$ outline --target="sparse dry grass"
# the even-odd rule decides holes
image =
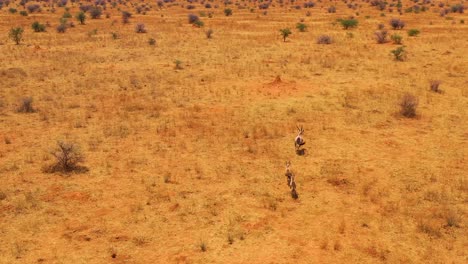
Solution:
[[[417,14],[380,11],[365,2],[355,11],[342,2],[316,2],[316,7],[297,9],[285,2],[283,8],[277,3],[268,9],[241,9],[215,1],[221,7],[206,9],[196,2],[194,11],[168,2],[159,10],[155,2],[147,2],[154,7],[142,15],[135,10],[143,2],[132,2],[113,8],[109,2],[100,19],[87,19],[84,26],[72,18],[76,25],[59,34],[55,31],[65,10],[60,6],[51,14],[46,7],[25,17],[7,12],[19,2],[14,2],[0,10],[0,125],[0,250],[0,263],[235,263],[307,263],[313,260],[323,263],[374,263],[379,260],[394,263],[463,263],[466,259],[466,221],[468,116],[467,61],[461,54],[466,54],[467,25],[451,21],[467,20],[466,14],[450,13],[451,20],[441,17],[437,5]],[[72,138],[86,157],[87,173],[78,172],[67,177],[42,172],[41,168],[55,161],[48,151],[60,139]],[[374,33],[377,26],[399,16],[409,28],[419,28],[422,33],[416,38],[405,38],[406,61],[395,62],[390,52],[398,46],[388,42],[377,45]],[[408,92],[418,98],[417,119],[399,118],[401,96]],[[293,200],[284,182],[283,163],[290,159],[295,168],[299,199]],[[305,127],[306,155],[296,156],[293,143],[297,123]],[[285,43],[279,33],[280,28],[293,28],[299,22],[309,25],[307,32],[293,31]],[[10,27],[25,27],[22,43],[18,46],[7,37]],[[360,21],[355,29],[344,30],[335,20],[353,15]],[[199,15],[200,10],[213,15],[199,17],[205,24],[204,28],[194,27],[187,22],[188,13]],[[34,98],[31,115],[18,112],[24,97]],[[51,24],[44,33],[33,33],[31,26],[34,21]],[[434,93],[431,80],[441,80],[443,93]],[[323,34],[333,40],[329,46],[316,43]],[[146,34],[137,34],[134,27],[139,23],[145,24]],[[131,11],[132,17],[124,25],[121,11]],[[72,17],[78,13],[78,4],[68,3]],[[224,16],[224,7],[233,9],[233,16]],[[336,13],[327,13],[329,6],[336,6]],[[387,28],[389,36],[402,32]],[[148,45],[148,39],[155,39],[158,45]],[[209,40],[206,32],[210,29],[214,32]],[[403,10],[414,2],[403,3]]]

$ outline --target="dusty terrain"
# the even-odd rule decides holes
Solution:
[[[44,2],[40,11],[21,16],[18,12],[24,9],[15,0],[0,10],[0,263],[422,263],[466,263],[468,259],[467,216],[468,124],[468,16],[464,13],[449,13],[442,18],[438,0],[425,4],[427,12],[404,12],[416,3],[403,1],[403,13],[381,11],[362,0],[356,10],[348,8],[344,2],[316,2],[313,8],[292,8],[303,3],[275,2],[265,11],[258,8],[259,2],[238,1],[244,8],[231,4],[232,16],[224,16],[224,2],[212,2],[213,8],[207,10],[202,3],[192,3],[196,8],[188,11],[188,2],[177,1],[159,8],[154,0],[145,15],[136,12],[137,1],[107,7],[100,19],[87,18],[84,26],[75,19],[79,4],[66,3],[75,26],[59,34],[56,29],[65,9],[56,5],[54,14]],[[51,152],[60,140],[75,143],[81,150],[87,171],[47,173],[43,168],[56,161]],[[374,33],[381,22],[390,34],[401,34],[407,54],[406,61],[396,61],[391,53],[398,45],[391,43],[377,44]],[[416,118],[406,118],[399,114],[401,97],[407,92],[419,99]],[[289,159],[295,172],[299,200],[292,199],[284,175],[284,165]],[[293,147],[297,124],[305,127],[306,155],[297,156]],[[7,37],[10,28],[24,27],[23,41],[18,46]],[[360,22],[356,28],[344,30],[336,19],[354,16]],[[33,113],[18,112],[23,97],[33,97]],[[389,24],[390,18],[400,18],[407,24],[403,30],[393,30]],[[36,21],[51,24],[43,33],[34,33],[30,25]],[[205,24],[199,28],[188,23],[187,14],[197,14]],[[334,42],[329,45],[317,44],[316,38],[324,34],[330,35]],[[440,80],[442,93],[430,91],[430,80]],[[122,10],[133,13],[128,24],[121,23]],[[284,43],[279,31],[288,27],[293,32]],[[148,33],[135,33],[136,23],[144,23]],[[295,25],[302,20],[308,27],[306,32],[299,32]],[[406,30],[415,28],[421,32],[417,37],[409,37]],[[209,40],[204,33],[210,28],[214,31]],[[336,13],[326,12],[331,5],[336,6]],[[447,1],[444,8],[460,2]],[[17,8],[17,13],[11,14],[8,8]],[[149,46],[150,37],[157,42]]]

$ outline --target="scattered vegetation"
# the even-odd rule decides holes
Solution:
[[[437,93],[442,93],[442,90],[441,92],[439,85],[440,87],[441,81],[439,80],[431,80],[430,83],[430,90]]]
[[[394,18],[390,20],[390,24],[393,29],[395,30],[400,29],[400,30],[404,28],[405,24],[402,20]]]
[[[77,12],[76,18],[82,26],[83,24],[84,26],[86,19],[86,14],[82,11],[78,13]]]
[[[146,33],[147,31],[145,27],[145,24],[141,23],[137,23],[139,24],[136,24],[135,28],[135,32],[138,33]]]
[[[392,40],[394,44],[402,44],[402,36],[397,34],[393,34],[391,37]]]
[[[388,32],[386,30],[383,30],[375,32],[376,40],[377,38],[377,43],[382,44],[388,42],[387,37]]]
[[[207,39],[211,39],[212,37],[212,35],[214,31],[212,29],[208,29],[205,33]]]

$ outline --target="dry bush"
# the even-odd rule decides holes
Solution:
[[[61,141],[57,141],[57,148],[50,152],[56,159],[56,163],[44,168],[44,172],[52,173],[57,172],[62,172],[66,173],[73,172],[83,172],[87,171],[87,168],[79,165],[84,161],[84,157],[81,152],[79,146],[74,143],[67,142]]]
[[[33,107],[32,102],[33,104],[33,98],[31,97],[23,97],[20,102],[20,106],[18,107],[17,112],[26,113],[32,113],[36,111]]]
[[[402,98],[400,102],[400,114],[408,118],[412,118],[416,117],[416,111],[418,104],[418,99],[414,95],[407,93]]]
[[[438,93],[441,93],[442,92],[439,87],[441,83],[441,81],[439,80],[431,80],[430,83],[430,87],[431,91]]]

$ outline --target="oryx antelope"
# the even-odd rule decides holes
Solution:
[[[305,143],[303,136],[304,130],[302,126],[301,127],[297,126],[298,132],[298,134],[295,139],[295,146],[296,150],[299,150],[301,146],[303,146]]]
[[[293,199],[298,199],[298,195],[296,189],[295,176],[290,167],[291,165],[290,161],[286,162],[286,170],[285,175],[287,178],[287,183],[291,190],[291,195]]]

